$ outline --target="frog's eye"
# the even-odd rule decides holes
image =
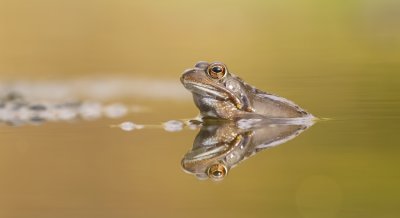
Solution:
[[[207,68],[207,72],[210,77],[214,79],[220,79],[224,77],[226,75],[227,71],[226,66],[220,63],[213,63]]]
[[[222,164],[215,164],[211,166],[210,166],[207,171],[207,175],[212,179],[216,180],[220,180],[224,178],[227,173],[227,168]]]

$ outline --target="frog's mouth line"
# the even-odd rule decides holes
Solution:
[[[212,86],[204,84],[195,83],[191,82],[187,82],[185,85],[186,88],[200,95],[205,95],[209,96],[217,98],[215,99],[228,100],[228,99],[239,109],[241,109],[241,105],[242,105],[241,101],[235,96],[228,92],[228,90],[221,88],[216,88]]]
[[[215,88],[215,87],[207,85],[195,83],[188,82],[185,87],[192,91],[202,95],[206,94],[210,96],[213,96],[221,98],[225,100],[229,98],[225,92],[220,92],[224,90],[220,90]]]
[[[247,138],[240,134],[237,134],[235,138],[231,141],[222,143],[218,143],[211,147],[203,147],[203,146],[195,150],[190,152],[185,155],[186,159],[187,159],[193,162],[196,161],[200,161],[209,159],[227,154],[232,151],[233,151],[235,147],[238,147],[238,145],[247,145],[249,139],[247,136]]]
[[[235,137],[232,141],[219,144],[214,146],[210,148],[205,147],[188,152],[182,160],[181,164],[185,171],[193,173],[197,171],[202,171],[201,169],[206,166],[208,166],[212,163],[216,161],[225,163],[225,165],[231,165],[232,166],[237,164],[226,164],[226,156],[233,151],[240,145],[244,143],[246,144],[250,141],[243,136],[239,134]],[[240,158],[238,161],[242,160],[244,158]]]

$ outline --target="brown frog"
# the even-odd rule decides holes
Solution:
[[[192,92],[194,101],[196,105],[200,110],[200,114],[203,119],[217,119],[236,120],[244,118],[252,118],[256,117],[265,118],[314,118],[311,114],[307,112],[294,103],[286,99],[273,94],[264,92],[246,83],[240,78],[229,72],[225,64],[218,62],[211,63],[203,62],[198,62],[193,68],[185,71],[180,79],[185,88]]]
[[[308,128],[313,125],[313,121],[300,123],[283,122],[278,124],[272,124],[268,119],[261,120],[255,119],[253,120],[243,120],[236,122],[223,122],[218,124],[204,125],[194,140],[192,149],[186,153],[181,162],[184,171],[195,176],[200,179],[222,180],[228,173],[231,169],[250,157],[265,149],[280,145],[296,137]],[[251,125],[247,125],[247,122],[251,122]]]

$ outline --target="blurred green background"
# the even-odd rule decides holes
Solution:
[[[109,128],[110,124],[120,122],[107,120],[71,123],[52,123],[39,126],[26,126],[17,128],[0,126],[0,217],[263,217],[398,217],[400,213],[399,139],[398,135],[400,112],[400,0],[348,0],[328,1],[314,0],[204,1],[52,0],[0,0],[0,74],[3,81],[24,79],[33,80],[75,78],[95,76],[99,74],[176,80],[178,85],[180,73],[200,60],[225,62],[230,70],[257,87],[291,99],[318,117],[330,117],[333,121],[318,123],[295,140],[270,150],[261,152],[234,169],[223,182],[200,181],[182,171],[179,165],[181,157],[189,150],[196,132],[188,131],[171,134],[158,129],[131,133]],[[196,116],[197,110],[191,101],[171,101],[161,100],[145,102],[153,112],[125,117],[143,124]]]

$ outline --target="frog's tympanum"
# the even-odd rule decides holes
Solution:
[[[243,80],[229,72],[227,68],[223,63],[215,62],[210,64],[206,62],[198,62],[194,68],[186,70],[181,77],[181,81],[187,90],[192,92],[194,101],[200,112],[202,118],[221,119],[234,120],[238,119],[258,116],[268,118],[310,118],[313,116],[292,102],[284,98],[268,93],[262,91],[244,82]]]
[[[260,151],[267,148],[279,145],[297,136],[303,131],[312,125],[313,121],[300,123],[282,122],[278,124],[274,124],[266,120],[261,120],[255,119],[253,120],[244,120],[237,122],[225,122],[217,124],[204,125],[201,129],[194,141],[192,149],[184,157],[181,162],[182,167],[186,172],[194,175],[200,179],[210,178],[214,180],[222,180],[227,174],[231,168]],[[248,122],[252,122],[250,126]]]

